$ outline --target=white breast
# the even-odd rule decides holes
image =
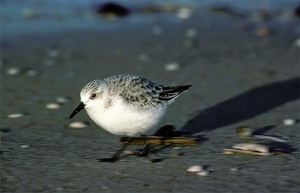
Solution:
[[[104,105],[95,105],[89,108],[86,108],[87,112],[93,121],[101,127],[109,132],[113,134],[119,135],[136,136],[134,135],[144,134],[148,131],[155,125],[157,124],[165,112],[166,107],[162,107],[149,109],[144,109],[129,105],[122,100],[118,100],[110,107],[105,109]]]

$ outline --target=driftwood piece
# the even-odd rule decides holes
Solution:
[[[122,137],[120,138],[120,142],[124,143],[128,143],[128,142],[132,145],[145,145],[145,143],[148,143],[150,145],[179,145],[183,146],[196,145],[198,144],[197,138],[179,137],[166,137],[152,136],[149,136],[145,137]]]

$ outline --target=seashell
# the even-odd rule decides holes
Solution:
[[[264,153],[269,153],[269,147],[264,145],[251,143],[239,143],[241,144],[237,144],[233,146],[234,149],[238,149],[242,150],[253,151]]]
[[[10,118],[19,118],[24,116],[24,115],[20,113],[15,113],[17,114],[11,114],[6,117]]]
[[[183,8],[178,9],[177,16],[179,19],[186,19],[190,17],[191,15],[191,9],[186,7],[181,7]]]
[[[56,103],[50,103],[46,105],[46,108],[49,109],[56,109],[60,108],[60,105]]]
[[[255,155],[260,155],[264,156],[271,155],[271,153],[258,152],[246,150],[232,149],[224,149],[223,152],[223,154],[228,154],[226,155],[231,154],[240,153],[244,154]]]
[[[197,172],[197,175],[202,176],[208,176],[209,175],[209,171],[205,170],[203,171]]]
[[[258,139],[264,139],[280,142],[288,142],[285,140],[277,137],[262,135],[254,135],[251,137]]]
[[[165,69],[168,71],[175,71],[179,69],[180,65],[177,63],[176,62],[172,63],[166,64]]]
[[[82,122],[76,121],[77,122],[73,122],[69,124],[69,127],[74,128],[83,128],[87,126],[86,124]]]
[[[283,124],[289,126],[289,125],[293,125],[297,122],[293,119],[284,119],[283,122]]]
[[[194,173],[203,171],[204,170],[202,166],[198,165],[193,165],[195,166],[190,166],[187,170],[187,172],[194,172]]]
[[[19,68],[11,67],[13,68],[10,68],[5,72],[9,75],[16,75],[20,73],[20,69]]]

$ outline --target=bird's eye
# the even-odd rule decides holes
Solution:
[[[90,99],[94,99],[96,96],[96,94],[94,92],[90,97]]]

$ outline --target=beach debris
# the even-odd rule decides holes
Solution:
[[[60,105],[56,103],[50,103],[46,105],[46,108],[49,109],[56,109],[60,108]]]
[[[231,169],[230,167],[230,172],[234,172],[232,173],[237,172],[241,169],[237,167],[232,167]]]
[[[236,128],[236,130],[237,134],[241,136],[242,137],[251,137],[253,132],[251,128],[248,126],[240,126]]]
[[[223,154],[228,154],[226,155],[231,154],[239,153],[244,154],[257,155],[261,155],[265,156],[267,155],[271,155],[271,153],[259,152],[251,151],[247,150],[231,149],[224,149],[223,152]]]
[[[250,151],[252,151],[264,153],[268,153],[270,152],[270,148],[267,146],[261,144],[249,143],[238,143],[240,144],[236,144],[232,147],[235,149]]]
[[[24,116],[24,114],[18,113],[14,113],[16,114],[11,114],[6,117],[10,118],[19,118]]]
[[[294,125],[296,122],[296,120],[292,119],[284,119],[283,122],[283,124],[287,126]]]
[[[20,145],[21,148],[28,148],[30,146],[26,144],[27,145]]]
[[[180,64],[176,62],[172,62],[165,65],[165,70],[168,71],[176,71],[180,68]]]
[[[274,141],[281,142],[287,142],[287,141],[278,137],[273,136],[261,135],[253,135],[252,137],[256,139],[260,139],[263,140],[261,139]]]
[[[20,73],[20,69],[15,67],[10,67],[12,68],[7,69],[6,73],[9,75],[16,75]]]
[[[187,172],[195,173],[198,172],[204,171],[204,170],[203,166],[199,165],[192,165],[194,166],[190,166],[187,170]]]
[[[177,12],[177,16],[178,18],[183,20],[184,19],[188,19],[191,15],[192,12],[190,8],[186,7],[181,7],[183,8],[179,8]]]
[[[197,145],[198,143],[197,138],[181,137],[168,137],[150,136],[145,137],[121,137],[119,141],[123,143],[128,143],[129,141],[131,145],[144,145],[146,140],[149,145],[179,145],[184,146]]]
[[[87,127],[87,124],[83,122],[77,121],[71,123],[70,122],[69,127],[74,128],[83,128]]]
[[[205,170],[203,171],[197,172],[197,175],[202,176],[208,176],[209,175],[209,171]]]
[[[130,10],[124,6],[116,3],[106,3],[101,5],[100,5],[96,8],[96,12],[101,15],[106,19],[113,20],[111,19],[116,19],[118,17],[124,17],[130,14]]]
[[[248,126],[240,126],[236,128],[236,131],[239,136],[243,138],[255,139],[264,140],[270,140],[280,142],[286,142],[286,140],[284,140],[278,137],[265,135],[253,135],[253,130]]]

